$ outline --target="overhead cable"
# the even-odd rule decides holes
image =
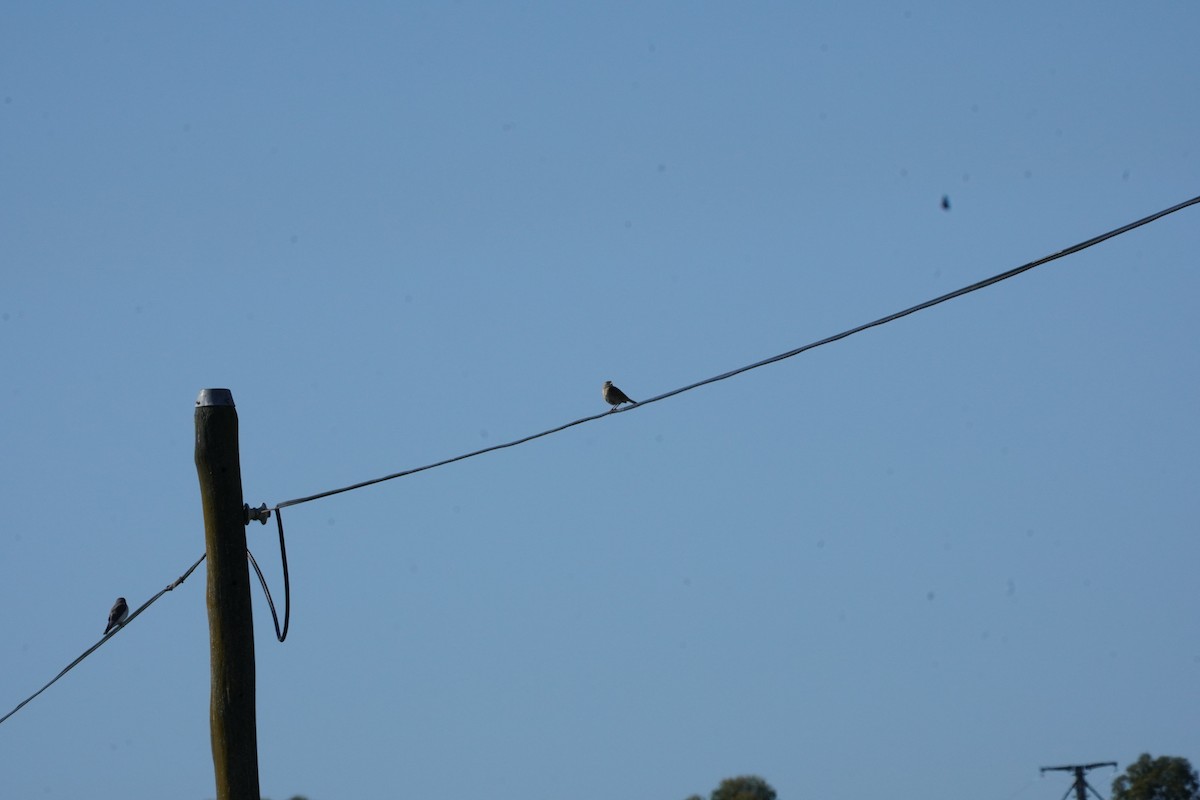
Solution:
[[[321,499],[425,471],[495,451],[523,444],[573,427],[618,413],[626,413],[709,384],[728,379],[754,369],[791,358],[813,349],[838,341],[871,328],[877,327],[1001,282],[1048,263],[1086,249],[1150,223],[1200,202],[1200,195],[1191,199],[1038,259],[902,310],[785,352],[658,395],[631,406],[591,415],[550,429],[511,441],[491,446],[418,467],[397,472],[334,489],[282,502],[273,507],[276,512],[280,509]]]
[[[125,621],[108,633],[68,665],[46,684],[23,701],[0,719],[0,724],[2,724],[61,678],[132,622],[145,610],[159,599],[166,593],[173,590],[185,581],[204,559],[206,555],[202,556],[178,578],[147,601],[129,616]]]

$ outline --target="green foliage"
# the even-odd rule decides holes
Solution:
[[[741,776],[725,779],[711,795],[711,800],[776,800],[776,792],[765,780],[757,776]]]
[[[1155,758],[1143,753],[1138,760],[1129,766],[1125,773],[1114,780],[1112,788],[1112,800],[1200,800],[1200,780],[1187,758],[1166,756]]]

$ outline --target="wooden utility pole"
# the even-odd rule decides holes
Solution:
[[[211,673],[210,723],[217,800],[260,800],[256,731],[254,639],[245,527],[246,517],[241,483],[237,416],[231,392],[227,389],[203,389],[196,400],[195,421],[196,434],[195,455],[204,515],[207,561],[207,601],[210,631]]]

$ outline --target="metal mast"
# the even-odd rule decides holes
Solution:
[[[1040,771],[1043,775],[1048,771],[1064,771],[1073,772],[1075,777],[1074,783],[1063,796],[1063,800],[1069,796],[1073,789],[1076,794],[1076,800],[1087,800],[1087,791],[1089,790],[1100,800],[1105,800],[1086,780],[1085,773],[1095,768],[1107,766],[1117,768],[1117,762],[1098,762],[1084,765],[1071,765],[1048,767],[1042,767]]]

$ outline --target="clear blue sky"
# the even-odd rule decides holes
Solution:
[[[250,4],[8,2],[0,12],[0,596],[3,603],[2,714],[95,641],[116,595],[139,606],[203,552],[192,407],[200,388],[229,387],[238,403],[245,499],[271,504],[499,443],[600,411],[605,378],[640,400],[800,345],[991,275],[1200,194],[1197,3]],[[929,800],[1060,800],[1069,778],[1038,778],[1038,766],[1170,754],[1200,762],[1200,508],[1199,207],[1105,244],[965,298],[773,366],[512,449],[297,508],[288,513],[293,605],[291,636],[279,646],[256,590],[259,760],[263,795],[324,800],[389,796],[680,800],[740,773],[760,773],[788,800],[918,795]],[[208,638],[203,568],[0,729],[0,793],[11,798],[210,798],[214,793],[208,722]],[[253,526],[249,541],[282,595],[273,527]],[[1111,771],[1091,777],[1107,797]]]

